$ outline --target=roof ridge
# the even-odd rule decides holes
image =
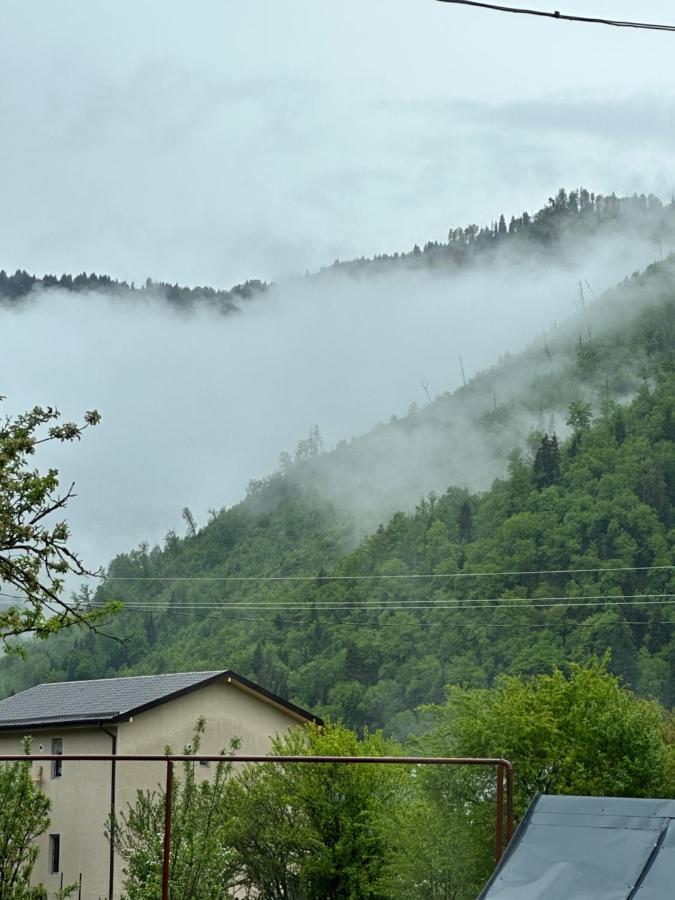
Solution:
[[[172,672],[153,675],[131,675],[118,677],[75,681],[44,682],[0,701],[0,731],[7,730],[20,721],[37,728],[39,723],[57,722],[76,724],[85,720],[122,721],[170,700],[193,692],[216,682],[236,682],[242,689],[251,691],[263,700],[279,706],[301,720],[317,721],[315,716],[283,698],[248,680],[231,669],[219,669],[176,673]]]
[[[24,690],[29,690],[39,687],[47,687],[59,684],[66,684],[70,685],[81,684],[91,684],[99,682],[106,682],[145,678],[163,678],[187,675],[210,675],[223,674],[232,670],[229,669],[219,669],[217,670],[197,670],[181,672],[170,672],[151,674],[144,674],[106,677],[93,679],[63,680],[50,682],[41,682]],[[17,696],[17,694],[11,696]]]

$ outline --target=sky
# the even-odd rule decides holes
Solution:
[[[291,0],[283,4],[266,0],[197,0],[189,4],[167,0],[31,1],[7,0],[0,6],[0,115],[6,126],[0,146],[0,266],[35,271],[100,271],[138,282],[146,278],[225,287],[248,278],[276,279],[344,258],[409,248],[416,242],[443,239],[449,227],[539,207],[558,187],[584,185],[599,192],[654,192],[667,197],[675,188],[675,69],[671,66],[674,35],[541,20],[446,5],[435,0]],[[665,0],[568,0],[563,12],[675,22],[675,8]]]
[[[182,318],[157,307],[113,308],[103,298],[51,296],[19,314],[0,314],[0,388],[9,411],[52,402],[73,418],[96,406],[104,422],[76,447],[65,447],[49,458],[78,486],[71,517],[79,548],[92,565],[182,525],[179,511],[188,505],[202,524],[209,508],[232,504],[316,423],[329,447],[425,400],[423,380],[433,395],[458,386],[460,352],[469,376],[507,351],[516,352],[554,321],[574,312],[577,279],[588,278],[598,292],[652,259],[653,246],[606,247],[573,262],[568,271],[506,270],[450,284],[427,279],[376,280],[364,287],[327,280],[314,292],[293,277],[339,259],[399,250],[446,237],[448,228],[539,208],[562,185],[606,192],[675,193],[675,35],[575,25],[459,8],[427,0],[327,0],[175,2],[5,0],[0,6],[0,118],[0,268],[45,273],[95,271],[137,282],[152,279],[227,287],[251,277],[278,281],[273,303],[262,303],[236,319]],[[675,22],[671,2],[569,2],[562,11]]]

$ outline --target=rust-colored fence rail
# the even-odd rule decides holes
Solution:
[[[169,882],[174,762],[220,762],[224,760],[235,763],[311,764],[370,765],[395,765],[478,766],[495,768],[496,775],[495,860],[499,862],[506,844],[512,838],[514,827],[513,796],[513,766],[509,760],[502,758],[460,757],[370,756],[322,756],[300,755],[272,756],[243,754],[229,755],[193,755],[175,754],[167,755],[111,754],[58,754],[6,754],[0,756],[0,762],[32,761],[39,762],[55,761],[100,762],[161,762],[166,764],[165,795],[165,817],[163,843],[162,900],[169,900]]]

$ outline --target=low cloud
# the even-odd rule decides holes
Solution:
[[[224,287],[249,278],[278,279],[342,258],[408,249],[416,242],[444,239],[450,226],[486,223],[500,214],[530,209],[561,186],[583,185],[600,193],[654,192],[667,197],[674,190],[673,98],[648,95],[620,101],[585,95],[544,97],[520,102],[443,99],[386,100],[346,92],[327,83],[265,78],[236,82],[200,72],[175,61],[147,64],[124,80],[110,82],[80,62],[71,64],[71,77],[35,98],[32,115],[26,119],[20,79],[7,77],[0,103],[2,119],[22,123],[0,150],[5,178],[0,226],[1,266],[41,272],[96,271],[140,282],[147,278]],[[42,63],[42,78],[49,81],[49,68]]]
[[[456,274],[408,272],[358,278],[332,271],[313,279],[286,280],[234,317],[204,312],[179,314],[163,303],[49,291],[16,311],[0,310],[3,350],[0,377],[9,413],[40,403],[57,405],[68,419],[98,407],[104,422],[77,445],[46,450],[44,458],[61,468],[64,481],[76,480],[78,496],[69,512],[77,544],[91,564],[102,564],[143,540],[160,541],[170,526],[182,531],[181,509],[189,505],[199,522],[205,522],[208,508],[234,504],[243,496],[248,482],[272,472],[282,451],[292,449],[317,424],[328,448],[368,430],[377,422],[405,414],[412,401],[420,404],[461,384],[460,354],[468,377],[491,365],[501,353],[519,351],[554,321],[575,312],[578,279],[587,279],[597,293],[652,259],[655,248],[635,240],[606,244],[568,245],[563,266],[532,257],[518,262],[504,258],[483,270]],[[457,469],[457,481],[476,487],[486,486],[494,475],[496,463],[471,452]],[[447,485],[448,469],[429,470],[424,489],[443,490]],[[390,482],[389,501],[404,503],[416,499],[397,492],[397,477],[384,467]],[[389,455],[414,465],[414,456],[396,440]]]

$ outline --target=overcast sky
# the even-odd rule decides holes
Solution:
[[[138,282],[146,278],[225,287],[247,278],[277,279],[343,258],[399,250],[446,236],[449,227],[539,208],[560,186],[669,195],[675,188],[675,34],[627,31],[502,15],[421,0],[191,0],[96,0],[5,0],[0,5],[0,268],[59,273],[96,271]],[[457,387],[461,352],[469,376],[507,350],[517,351],[553,321],[573,312],[577,278],[585,277],[600,291],[651,259],[653,245],[588,249],[565,271],[499,270],[447,284],[420,276],[353,286],[322,281],[317,290],[289,282],[238,319],[181,318],[158,307],[129,308],[98,299],[50,296],[21,313],[0,315],[0,389],[13,413],[36,403],[55,403],[70,417],[97,406],[104,416],[100,429],[53,457],[61,470],[79,484],[71,519],[84,556],[95,565],[145,539],[159,541],[169,527],[181,528],[180,511],[187,504],[203,523],[207,509],[240,500],[249,479],[271,472],[278,457],[317,423],[330,446],[424,400],[423,380],[434,394]],[[665,0],[565,0],[564,11],[675,22],[674,4]]]
[[[401,249],[446,235],[449,226],[538,207],[557,187],[583,184],[600,192],[654,191],[668,196],[675,186],[675,35],[540,20],[451,6],[430,0],[237,0],[96,0],[30,0],[5,0],[0,7],[0,110],[3,132],[0,142],[0,266],[38,271],[102,271],[137,281],[146,278],[224,286],[251,277],[273,278],[347,257]],[[564,12],[675,22],[673,3],[665,0],[565,0]]]

